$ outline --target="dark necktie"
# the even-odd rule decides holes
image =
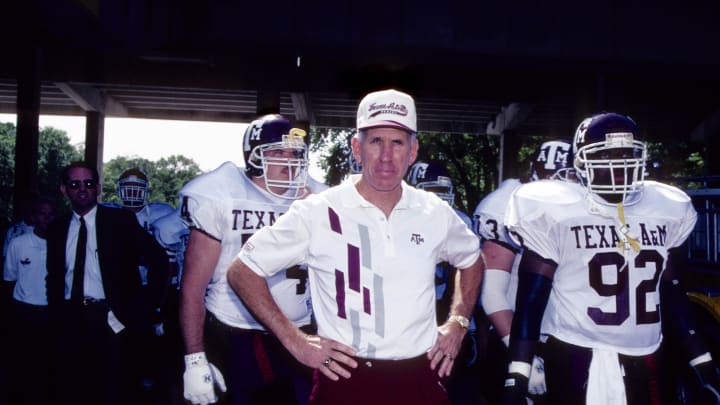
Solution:
[[[84,295],[83,289],[84,273],[86,251],[87,231],[84,218],[80,216],[80,226],[78,236],[75,260],[73,276],[73,282],[71,294],[71,300],[76,302],[81,301]]]

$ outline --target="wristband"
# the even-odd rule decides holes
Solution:
[[[696,357],[689,362],[689,366],[694,367],[700,364],[712,361],[712,357],[709,352],[706,352]]]
[[[508,374],[519,374],[525,376],[523,377],[529,378],[532,366],[528,363],[519,361],[512,361],[508,368]]]
[[[204,366],[208,365],[208,362],[204,352],[197,352],[195,353],[188,354],[184,356],[186,369],[194,367]]]

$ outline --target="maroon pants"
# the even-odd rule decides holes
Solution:
[[[360,404],[368,404],[377,405],[388,404],[449,405],[450,402],[443,382],[435,370],[431,370],[429,361],[425,354],[411,359],[401,360],[373,360],[357,358],[358,365],[357,369],[350,369],[351,377],[347,379],[340,377],[339,381],[332,381],[319,371],[315,369],[313,390],[309,403],[313,405]]]

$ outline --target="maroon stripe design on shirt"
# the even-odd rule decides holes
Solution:
[[[340,224],[339,217],[335,211],[332,208],[328,207],[328,214],[331,230],[339,234],[342,234],[342,229]]]
[[[348,244],[348,286],[352,291],[360,292],[360,269],[359,248],[350,244]]]
[[[370,291],[367,287],[366,287],[363,287],[363,306],[364,312],[370,315],[371,313]]]
[[[344,278],[344,274],[342,271],[335,269],[335,282],[336,296],[335,296],[337,308],[337,314],[339,318],[347,319],[345,308],[345,301]]]

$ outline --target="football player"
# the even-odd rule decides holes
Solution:
[[[307,401],[311,384],[311,371],[295,361],[275,338],[252,315],[227,283],[226,274],[228,265],[247,239],[260,228],[273,224],[289,207],[293,200],[302,198],[312,191],[307,185],[308,153],[303,130],[292,127],[288,119],[280,115],[264,115],[253,122],[245,130],[243,146],[245,169],[228,162],[190,181],[180,192],[182,202],[181,215],[190,228],[180,292],[180,323],[185,345],[184,397],[195,404],[214,403],[217,399],[215,384],[223,392],[227,388],[229,403],[302,403]],[[271,292],[286,314],[299,327],[308,327],[312,324],[306,271],[293,266],[268,280]]]
[[[134,213],[140,225],[151,235],[155,236],[151,225],[158,219],[173,212],[174,208],[168,204],[160,202],[146,203],[150,193],[149,180],[145,172],[136,167],[126,170],[120,175],[117,181],[117,194],[121,203],[120,207]],[[165,334],[165,316],[175,317],[169,313],[163,312],[163,308],[157,308],[151,334],[138,350],[145,353],[141,355],[142,361],[148,361],[152,363],[145,366],[149,369],[154,370],[159,366],[156,347],[160,343],[157,338]],[[142,384],[144,389],[151,389],[158,377],[156,371],[148,371],[147,375],[143,376]],[[148,284],[148,268],[144,265],[140,265],[138,269],[143,286]],[[173,253],[166,250],[168,257]]]
[[[170,213],[155,220],[150,226],[156,239],[166,250],[168,254],[170,263],[174,271],[171,271],[171,285],[175,287],[179,290],[185,252],[190,231],[181,214],[182,206],[182,201],[177,208]]]
[[[472,222],[468,215],[455,207],[453,187],[452,180],[444,166],[438,162],[431,161],[429,162],[417,162],[411,166],[408,172],[407,179],[408,184],[420,189],[433,193],[453,207],[457,215],[472,229]],[[448,263],[442,263],[436,267],[436,298],[440,306],[437,314],[439,323],[444,322],[448,315],[449,307],[441,304],[446,302],[450,295],[445,295],[448,284],[451,269],[446,264]]]
[[[135,213],[139,223],[148,233],[153,234],[151,224],[156,220],[174,211],[174,209],[170,204],[158,202],[147,203],[147,199],[150,193],[148,176],[138,168],[131,168],[123,172],[118,179],[117,184],[117,193],[123,208],[127,209]]]
[[[517,269],[520,247],[508,236],[504,223],[504,216],[511,193],[523,183],[518,179],[507,179],[494,191],[485,197],[477,206],[473,214],[474,230],[482,241],[482,250],[486,260],[487,267],[481,293],[482,306],[493,327],[488,352],[492,362],[507,365],[507,349],[510,339],[510,331],[517,287]],[[571,149],[571,140],[558,139],[545,142],[540,146],[531,159],[529,180],[566,179],[575,177],[571,173],[572,166]],[[491,402],[495,403],[499,399],[505,374],[504,369],[498,373],[496,369],[488,368],[486,395]],[[528,392],[537,396],[545,393],[545,385],[541,357],[535,355]]]
[[[168,254],[170,269],[170,286],[164,308],[160,311],[165,315],[160,330],[156,330],[156,334],[162,336],[159,340],[156,354],[159,358],[156,375],[159,387],[168,387],[168,389],[159,389],[163,394],[172,396],[163,402],[174,403],[182,402],[177,387],[182,378],[183,358],[184,353],[178,318],[178,311],[180,280],[182,275],[184,256],[190,231],[180,215],[182,206],[178,205],[174,211],[152,222],[151,227],[155,238]]]
[[[173,212],[174,208],[170,205],[166,203],[158,202],[147,203],[147,198],[150,192],[148,176],[138,168],[132,168],[124,171],[117,180],[117,193],[123,208],[134,212],[139,223],[149,234],[154,235],[152,227],[152,223],[158,219]],[[147,269],[141,265],[139,270],[143,285],[147,285]]]
[[[510,362],[505,387],[505,403],[524,403],[533,355],[542,329],[549,336],[543,350],[548,400],[554,404],[656,404],[664,400],[660,378],[661,357],[657,353],[665,329],[678,335],[682,342],[681,348],[715,403],[719,398],[717,372],[711,357],[693,328],[686,298],[672,263],[673,250],[681,245],[694,227],[697,215],[688,196],[675,187],[643,179],[648,152],[634,121],[626,116],[614,113],[601,113],[585,119],[578,127],[573,142],[574,165],[580,182],[532,182],[518,188],[511,197],[504,221],[513,239],[523,245],[516,305],[510,336]],[[547,307],[552,307],[552,315],[543,316]]]

